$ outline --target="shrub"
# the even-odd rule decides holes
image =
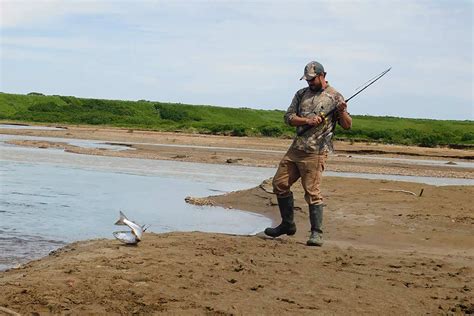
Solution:
[[[181,122],[189,119],[189,118],[186,112],[180,110],[176,107],[164,104],[155,104],[155,109],[159,111],[159,114],[162,119],[169,120],[177,122]]]
[[[373,140],[391,140],[392,136],[392,132],[388,130],[370,130],[366,133],[369,138]]]
[[[88,113],[83,113],[79,116],[77,117],[77,121],[80,123],[90,124],[93,125],[104,124],[108,124],[112,122],[113,120],[112,116],[101,113],[94,112],[90,112]]]
[[[58,97],[66,103],[69,104],[78,103],[74,101],[77,101],[77,99],[73,97],[65,96],[60,96]]]
[[[474,141],[474,133],[470,132],[466,132],[468,133],[464,133],[461,138],[461,141],[466,142],[470,142]]]
[[[246,127],[240,124],[200,124],[199,126],[200,130],[208,130],[211,134],[218,135],[244,136],[248,136],[248,135]]]
[[[129,106],[116,102],[106,100],[92,99],[81,99],[80,107],[84,110],[92,110],[101,111],[116,115],[127,116],[133,115],[136,112]]]
[[[435,147],[439,145],[441,138],[439,135],[435,134],[429,134],[431,135],[426,135],[421,137],[419,140],[419,145],[422,147]]]
[[[55,103],[51,101],[47,102],[41,103],[32,104],[34,105],[29,106],[28,110],[34,112],[56,112],[60,111],[60,106]]]
[[[283,133],[283,129],[277,126],[270,126],[266,125],[258,128],[259,131],[262,136],[273,137],[277,137],[282,135]]]
[[[401,132],[401,136],[406,139],[410,139],[413,140],[418,138],[422,136],[421,132],[415,129],[411,128],[407,128]]]
[[[247,135],[245,127],[241,126],[235,126],[237,127],[233,127],[230,133],[231,136],[238,136],[242,137],[243,136],[247,136]]]

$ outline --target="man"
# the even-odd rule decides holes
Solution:
[[[305,192],[305,199],[309,206],[309,215],[311,226],[311,235],[306,244],[312,246],[321,246],[323,242],[322,238],[323,200],[320,189],[324,168],[328,153],[332,151],[332,139],[334,128],[338,122],[345,129],[351,129],[352,120],[347,110],[347,106],[342,95],[329,85],[325,79],[326,73],[323,66],[314,60],[306,65],[303,76],[300,80],[305,79],[309,86],[297,91],[284,117],[286,123],[292,126],[296,126],[297,135],[289,149],[281,161],[273,180],[273,191],[277,196],[282,222],[277,227],[265,229],[265,234],[272,237],[277,237],[284,234],[291,235],[296,234],[296,227],[294,222],[293,195],[290,189],[293,183],[300,178]]]

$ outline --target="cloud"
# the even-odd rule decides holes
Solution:
[[[78,1],[72,0],[68,1],[60,0],[40,0],[36,1],[20,0],[0,0],[1,15],[0,24],[1,28],[25,27],[29,27],[43,23],[49,23],[54,20],[62,18],[70,14],[94,14],[110,12],[112,2],[102,1]]]
[[[459,1],[450,3],[431,1],[238,1],[127,1],[50,0],[26,1],[0,0],[2,18],[1,61],[5,66],[1,73],[5,89],[20,90],[23,84],[21,78],[13,82],[12,77],[32,76],[32,72],[20,73],[20,69],[33,69],[41,74],[51,74],[51,78],[42,75],[43,86],[58,92],[68,84],[67,92],[85,96],[91,93],[131,98],[167,99],[182,102],[248,106],[266,104],[273,108],[287,105],[296,90],[306,84],[298,80],[305,64],[312,59],[320,60],[327,69],[330,82],[347,95],[366,80],[390,66],[394,67],[391,72],[354,103],[374,108],[374,99],[398,105],[386,107],[402,113],[410,107],[409,96],[420,99],[431,96],[447,99],[452,94],[472,105],[472,3]],[[58,73],[63,72],[70,78],[79,78],[77,83],[54,80],[49,68],[58,64]],[[440,89],[442,72],[446,74],[445,89]],[[397,104],[402,94],[406,104]]]
[[[74,51],[92,49],[96,48],[98,43],[92,40],[85,37],[79,38],[63,37],[41,36],[33,36],[17,37],[7,36],[2,38],[1,43],[3,47],[8,47],[40,49],[44,49],[51,50],[49,49],[60,50],[70,50]]]

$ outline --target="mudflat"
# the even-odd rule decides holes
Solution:
[[[301,186],[294,186],[297,232],[295,236],[272,239],[259,234],[255,236],[238,236],[197,232],[157,234],[147,233],[139,246],[126,246],[115,240],[92,240],[73,243],[43,258],[0,273],[0,313],[91,314],[281,314],[463,314],[474,313],[474,207],[472,201],[474,186],[434,186],[416,183],[348,178],[325,177],[322,186],[325,198],[324,229],[325,244],[321,247],[309,247],[305,245],[309,232],[308,213]],[[42,142],[14,139],[9,142],[17,145],[60,148],[80,154],[104,155],[264,166],[275,166],[292,140],[264,138],[245,138],[68,126],[67,129],[54,131],[26,130],[1,130],[2,134],[94,139],[125,144],[136,150],[115,151],[74,147],[61,140]],[[473,151],[439,148],[432,149],[374,144],[336,142],[336,155],[330,157],[326,170],[436,176],[473,179],[473,169],[460,167],[462,162],[472,161]],[[262,179],[261,186],[217,196],[187,198],[190,203],[216,205],[255,212],[269,216],[277,224],[279,218],[277,205],[268,180]],[[448,161],[440,164],[415,164],[404,161],[377,159],[386,157]],[[372,158],[360,158],[369,152]]]

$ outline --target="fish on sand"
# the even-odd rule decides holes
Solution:
[[[115,231],[117,232],[113,232],[114,237],[120,241],[126,244],[137,244],[140,240],[139,241],[135,235],[134,235],[132,231]]]
[[[127,244],[135,244],[141,241],[143,233],[146,230],[145,225],[141,226],[134,222],[128,219],[122,211],[120,211],[120,215],[119,220],[114,225],[125,225],[130,227],[131,231],[121,231],[113,232],[114,237],[123,242]]]

